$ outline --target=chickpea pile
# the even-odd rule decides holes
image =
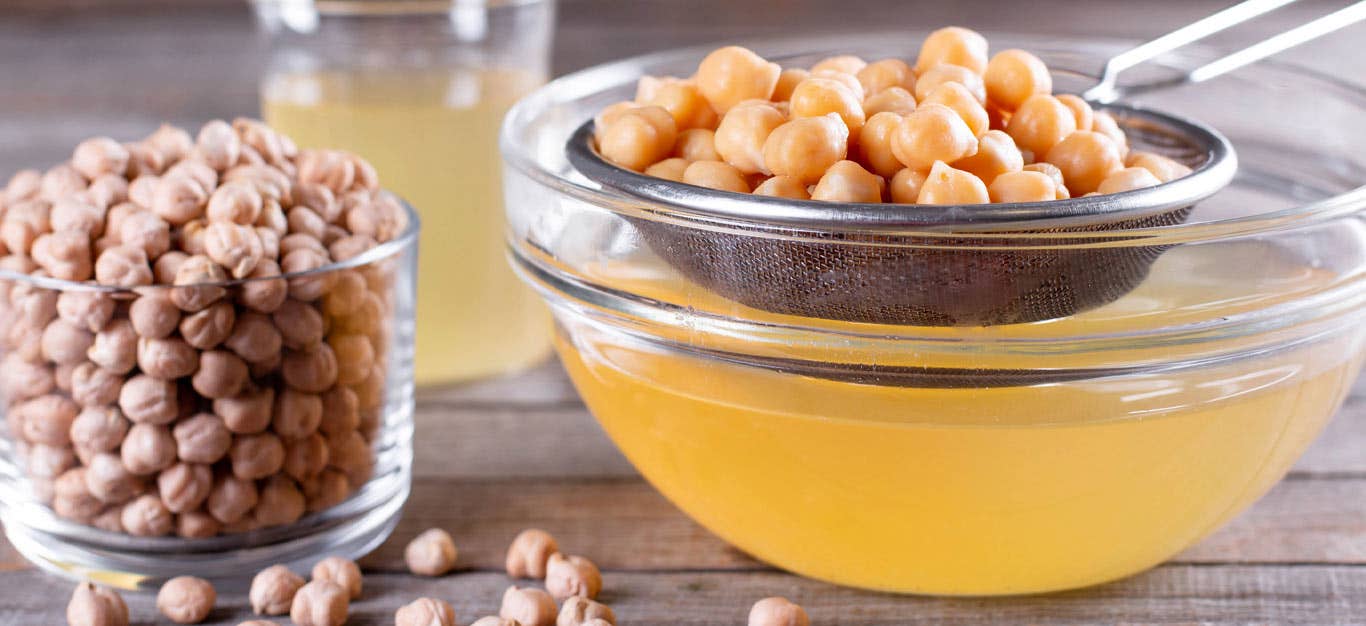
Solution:
[[[0,277],[0,393],[9,430],[35,492],[62,518],[130,535],[202,537],[282,525],[339,503],[368,480],[374,463],[371,441],[379,428],[397,266],[391,258],[354,268],[299,274],[352,258],[405,232],[407,216],[399,200],[380,189],[374,170],[361,158],[339,151],[297,149],[289,139],[256,120],[210,121],[196,135],[165,125],[143,140],[124,144],[104,137],[82,141],[69,160],[44,172],[21,170],[0,193],[0,269],[68,282],[59,287]]]
[[[706,55],[692,78],[646,77],[639,81],[635,100],[612,105],[595,117],[595,139],[601,156],[622,167],[664,179],[720,190],[794,199],[860,203],[963,204],[1046,201],[1084,195],[1116,193],[1159,184],[1190,173],[1186,166],[1154,153],[1129,150],[1127,138],[1113,117],[1071,94],[1052,95],[1052,77],[1042,60],[1024,50],[1008,49],[989,56],[986,38],[966,28],[946,27],[928,35],[913,66],[895,57],[869,62],[855,56],[832,56],[809,68],[783,68],[740,46],[723,47]]]

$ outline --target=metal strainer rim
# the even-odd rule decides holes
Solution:
[[[589,120],[575,130],[565,145],[568,164],[592,181],[627,195],[675,207],[698,217],[823,231],[850,229],[870,230],[934,227],[1004,226],[1017,229],[1026,223],[1047,222],[1049,226],[1083,227],[1160,213],[1192,205],[1218,192],[1231,182],[1237,171],[1237,156],[1228,138],[1204,123],[1166,112],[1129,104],[1105,104],[1096,108],[1118,112],[1123,119],[1151,123],[1177,131],[1205,148],[1205,160],[1186,176],[1155,186],[1121,193],[1041,202],[935,206],[885,203],[842,203],[769,197],[710,189],[649,176],[620,167],[604,159],[592,146],[593,120]]]

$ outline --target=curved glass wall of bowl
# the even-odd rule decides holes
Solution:
[[[276,278],[291,283],[334,284],[359,278],[366,290],[362,298],[377,305],[370,311],[330,309],[318,315],[333,328],[322,337],[325,342],[339,333],[364,332],[376,348],[374,366],[363,392],[356,391],[362,459],[355,463],[354,485],[347,479],[345,494],[317,505],[293,522],[234,530],[226,527],[216,536],[198,538],[136,536],[95,527],[90,520],[58,516],[52,505],[53,480],[35,474],[29,464],[32,446],[11,434],[0,436],[0,517],[9,540],[26,559],[55,574],[131,590],[155,590],[168,578],[189,574],[207,578],[224,590],[242,589],[256,572],[278,562],[303,572],[324,554],[359,558],[385,541],[397,522],[411,487],[413,416],[413,350],[417,243],[420,224],[416,211],[404,203],[409,226],[402,234],[350,259]],[[57,280],[0,270],[0,287],[5,292],[24,290],[55,296],[76,291],[103,294],[115,300],[133,301],[142,297],[166,297],[177,290],[220,289],[231,302],[260,279],[233,280],[207,284],[140,287],[131,290]],[[283,394],[286,383],[274,374],[250,377],[253,388]],[[320,303],[332,290],[324,288]]]

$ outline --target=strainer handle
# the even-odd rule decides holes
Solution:
[[[1361,1],[1195,68],[1183,76],[1159,82],[1119,87],[1117,83],[1118,75],[1124,71],[1191,43],[1282,7],[1297,0],[1246,0],[1162,36],[1118,54],[1107,61],[1099,82],[1081,95],[1087,100],[1099,103],[1110,103],[1125,95],[1184,84],[1196,83],[1216,77],[1366,19],[1366,0]]]

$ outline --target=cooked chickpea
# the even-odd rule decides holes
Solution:
[[[349,599],[354,600],[361,596],[363,583],[361,571],[355,562],[341,557],[333,556],[324,559],[315,564],[311,571],[312,579],[333,582],[346,591]]]
[[[988,185],[998,176],[1002,174],[1021,170],[1024,165],[1023,157],[1010,136],[1004,132],[997,130],[988,131],[979,138],[978,150],[974,155],[954,161],[951,166],[972,173]]]
[[[956,83],[961,85],[981,104],[986,104],[986,91],[983,79],[980,75],[964,67],[956,65],[938,65],[917,77],[914,92],[916,99],[923,102],[926,97],[937,88],[946,83]]]
[[[748,626],[809,626],[810,620],[805,610],[800,606],[782,597],[771,597],[760,600],[753,605],[748,616]]]
[[[763,150],[765,142],[772,132],[785,122],[785,116],[770,104],[757,103],[736,107],[724,115],[713,137],[713,146],[717,154],[725,161],[744,174],[770,173],[763,160]]]
[[[1056,98],[1050,95],[1035,95],[1026,99],[1010,118],[1006,130],[1021,150],[1027,150],[1037,155],[1045,155],[1055,145],[1076,130],[1076,120],[1070,109]]]
[[[598,142],[600,151],[606,159],[629,169],[641,172],[650,165],[668,156],[676,140],[677,130],[673,117],[663,107],[651,106],[632,108],[622,113],[603,130]]]
[[[301,587],[294,596],[289,614],[291,620],[298,626],[341,626],[345,623],[349,609],[349,601],[347,591],[334,582],[323,580],[314,580]]]
[[[837,114],[831,113],[823,116],[792,119],[773,130],[764,143],[764,161],[769,171],[775,175],[790,176],[804,183],[815,184],[831,165],[846,158],[848,151],[848,128]]]
[[[502,618],[512,620],[524,626],[553,626],[556,618],[556,603],[550,594],[539,589],[511,586],[504,593],[499,613]]]
[[[980,102],[973,97],[964,86],[958,83],[949,82],[942,84],[935,88],[921,101],[920,105],[939,104],[951,108],[961,117],[975,136],[980,138],[989,128],[989,120],[987,112]]]
[[[917,77],[908,64],[899,59],[890,58],[869,63],[858,70],[856,76],[863,88],[866,97],[872,97],[892,87],[898,87],[913,93]]]
[[[409,571],[416,575],[427,576],[440,576],[449,572],[454,566],[457,556],[457,549],[450,535],[442,529],[432,528],[423,532],[409,542],[405,548],[404,557]]]
[[[900,87],[891,87],[865,99],[863,105],[865,114],[869,119],[881,112],[890,112],[905,115],[912,113],[917,108],[917,103],[913,95],[908,91]]]
[[[306,581],[283,565],[273,565],[256,574],[252,580],[249,591],[249,600],[253,613],[260,615],[283,615],[288,613],[294,597],[298,590],[303,587]]]
[[[427,597],[423,597],[399,608],[395,615],[395,626],[455,626],[455,615],[453,607],[445,601]]]
[[[979,74],[985,72],[988,62],[988,45],[986,39],[977,32],[961,27],[951,26],[934,31],[923,41],[915,66],[917,76],[940,64],[952,64],[966,67]]]
[[[781,71],[773,93],[770,98],[774,102],[786,102],[790,100],[792,93],[796,86],[811,75],[810,71],[799,68],[786,68]]]
[[[981,204],[990,202],[988,190],[980,178],[968,172],[955,169],[942,162],[936,162],[922,185],[916,204],[956,205],[969,204]]]
[[[810,200],[810,194],[805,183],[791,176],[772,176],[757,186],[752,192],[757,195],[803,200]]]
[[[811,72],[830,71],[838,72],[852,75],[857,73],[868,65],[866,61],[859,57],[854,55],[837,55],[823,59],[815,64],[811,67]]]
[[[769,62],[748,49],[736,46],[728,46],[714,51],[707,55],[699,65],[696,76],[697,85],[702,94],[718,113],[724,114],[734,105],[745,100],[754,99],[767,100],[772,96],[782,70],[777,64]]]
[[[688,160],[681,158],[669,158],[654,164],[648,167],[644,170],[644,174],[650,176],[676,182],[683,182],[683,174],[690,163]]]
[[[991,202],[1038,202],[1056,199],[1056,187],[1052,179],[1046,174],[1034,171],[1014,171],[1003,173],[996,177],[988,187]]]
[[[1092,130],[1103,135],[1111,140],[1118,150],[1121,158],[1126,157],[1129,149],[1127,141],[1127,137],[1113,116],[1107,111],[1094,112],[1092,123]]]
[[[1076,129],[1087,131],[1094,130],[1093,126],[1094,122],[1094,112],[1091,106],[1083,99],[1078,96],[1071,94],[1060,94],[1055,97],[1073,113],[1074,118],[1076,122]]]
[[[857,133],[865,122],[861,96],[839,81],[831,78],[814,75],[798,85],[791,96],[791,114],[793,118],[822,117],[830,113],[838,114],[851,135]]]
[[[721,161],[722,157],[716,152],[714,140],[715,135],[714,131],[700,128],[693,128],[680,133],[674,148],[674,155],[691,162],[700,161]]]
[[[1101,194],[1111,194],[1154,186],[1163,182],[1147,169],[1135,166],[1121,169],[1111,174],[1101,182],[1096,191]]]
[[[647,105],[659,106],[665,110],[673,117],[677,130],[682,131],[693,129],[714,129],[718,121],[718,115],[696,85],[685,81],[675,81],[660,86],[650,99],[641,102]]]
[[[1061,171],[1069,191],[1074,195],[1081,195],[1095,191],[1104,180],[1117,171],[1123,168],[1123,161],[1118,147],[1106,135],[1091,131],[1077,131],[1068,135],[1049,150],[1045,160],[1054,165]]]
[[[878,203],[882,201],[885,182],[883,178],[867,171],[856,162],[845,160],[836,163],[829,168],[812,190],[811,199],[832,202]]]
[[[1035,95],[1046,95],[1052,93],[1052,78],[1045,64],[1036,56],[1026,51],[1017,49],[1009,49],[996,53],[990,60],[985,71],[984,80],[988,98],[991,102],[1007,111],[1014,111],[1028,98]]]
[[[1065,183],[1062,173],[1057,167],[1050,163],[1044,162],[1027,164],[1022,170],[1027,171],[1038,172],[1046,175],[1053,181],[1055,190],[1055,199],[1066,199],[1071,196],[1065,185]]]
[[[692,163],[685,169],[682,182],[687,184],[725,191],[744,193],[750,192],[749,184],[742,173],[736,168],[727,163],[719,161],[701,161]]]
[[[1125,162],[1127,166],[1144,168],[1154,175],[1161,182],[1167,182],[1182,177],[1191,173],[1191,168],[1174,160],[1154,153],[1142,151],[1131,151],[1128,155]]]
[[[921,107],[906,117],[898,130],[892,136],[892,152],[901,163],[914,170],[929,170],[937,161],[952,162],[975,153],[978,148],[978,140],[961,116],[951,108],[936,104],[930,104]]]
[[[600,572],[596,565],[586,558],[578,556],[566,556],[557,552],[551,555],[547,561],[545,583],[547,591],[555,598],[562,599],[578,596],[590,599],[596,598],[602,587],[602,580]]]

